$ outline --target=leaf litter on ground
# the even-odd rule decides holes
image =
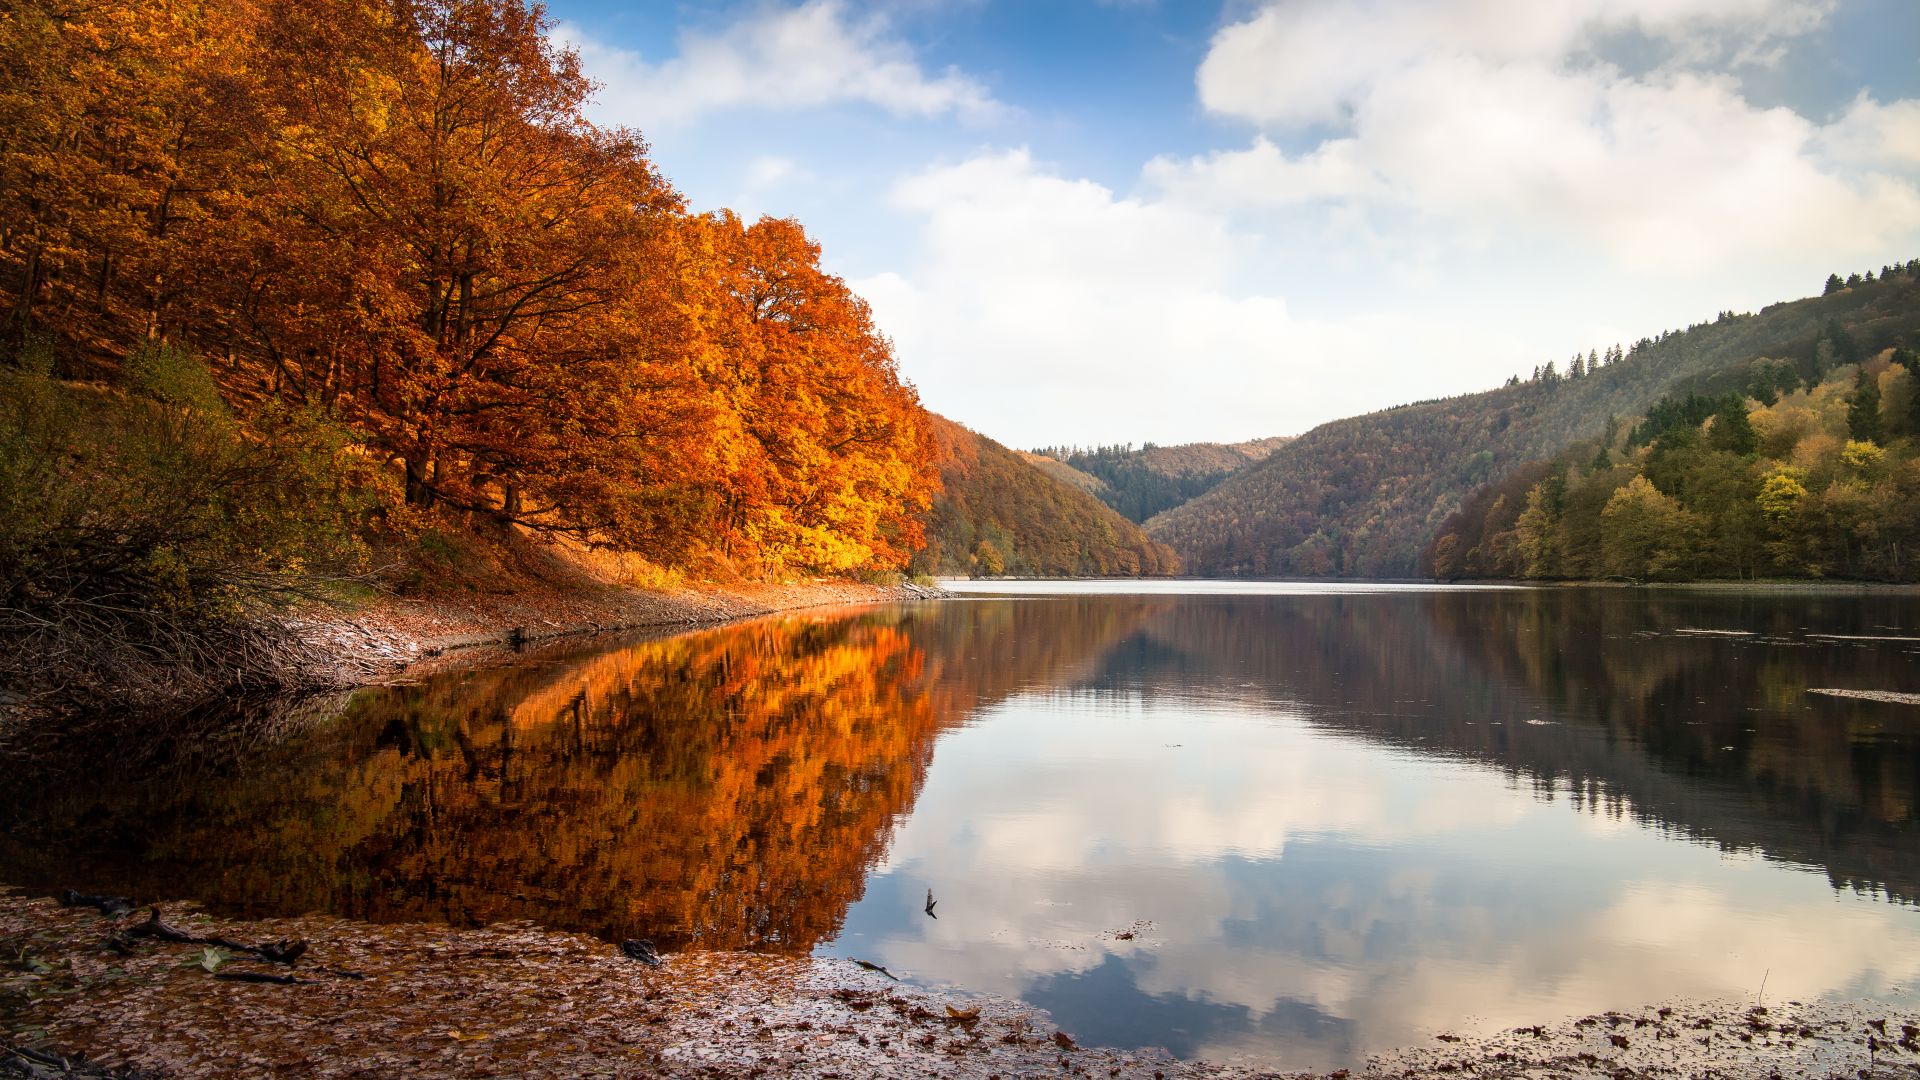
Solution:
[[[172,924],[188,937],[309,942],[303,964],[276,965],[259,980],[229,978],[262,958],[231,954],[211,973],[200,960],[220,949],[150,937],[134,939],[128,956],[108,949],[108,936],[133,920],[0,892],[0,956],[34,955],[41,965],[0,969],[0,1080],[48,1076],[233,1075],[471,1077],[674,1076],[1116,1076],[1169,1078],[1306,1076],[1269,1071],[1260,1063],[1183,1061],[1161,1051],[1085,1047],[1040,1011],[1017,1001],[913,987],[843,960],[734,953],[673,953],[657,967],[633,961],[614,944],[516,922],[469,930],[433,925],[378,925],[322,916],[252,922],[221,920],[179,907]],[[1811,1077],[1920,1076],[1920,1016],[1856,1006],[1785,1005],[1763,1013],[1732,1003],[1700,1003],[1586,1017],[1382,1054],[1349,1075],[1437,1080],[1440,1076],[1665,1078],[1699,1075]],[[72,1061],[83,1052],[87,1071],[53,1071],[27,1054]]]

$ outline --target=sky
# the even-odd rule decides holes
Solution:
[[[824,264],[867,300],[927,407],[1014,447],[1228,441],[1295,433],[1343,416],[1491,387],[1546,362],[1819,291],[1824,278],[1920,257],[1920,3],[1915,0],[1125,0],[767,0],[699,5],[658,0],[552,0],[553,37],[576,50],[599,88],[590,116],[638,130],[693,209],[798,218],[822,246]]]

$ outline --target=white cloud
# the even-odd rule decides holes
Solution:
[[[588,71],[601,82],[600,109],[626,123],[645,128],[685,124],[705,114],[728,109],[797,110],[852,104],[875,107],[897,116],[922,117],[954,116],[968,122],[986,122],[1006,112],[983,85],[956,69],[931,74],[920,65],[909,46],[891,34],[885,17],[851,13],[840,0],[810,0],[796,8],[765,7],[716,33],[682,33],[677,57],[658,61],[595,39],[571,23],[555,27],[555,39],[578,50]]]
[[[1057,175],[1024,150],[990,151],[910,177],[895,186],[891,205],[913,222],[917,251],[901,270],[856,280],[930,407],[1023,448],[1061,442],[1225,440],[1299,431],[1324,419],[1461,390],[1462,370],[1437,360],[1471,357],[1486,381],[1562,355],[1561,341],[1577,345],[1612,341],[1583,336],[1585,323],[1561,324],[1550,353],[1529,345],[1522,335],[1533,315],[1492,325],[1469,309],[1441,319],[1405,294],[1386,309],[1304,315],[1280,294],[1271,262],[1275,248],[1293,247],[1308,277],[1357,276],[1384,302],[1399,269],[1372,247],[1402,245],[1403,239],[1372,237],[1336,213],[1263,233],[1199,202],[1179,197],[1126,197],[1092,181]]]
[[[562,28],[606,89],[596,115],[659,133],[663,163],[699,202],[802,215],[824,240],[827,259],[867,297],[929,405],[1012,445],[1237,438],[1296,432],[1337,416],[1491,386],[1551,359],[1816,290],[1828,271],[1877,266],[1920,249],[1920,101],[1859,97],[1830,117],[1756,104],[1738,77],[1783,47],[1798,58],[1832,5],[1818,0],[1258,0],[1218,33],[1196,79],[1200,104],[1250,132],[1205,154],[1155,157],[1136,176],[1088,178],[1021,149],[955,148],[941,164],[923,163],[941,132],[834,145],[793,135],[810,116],[773,135],[758,118],[771,111],[852,108],[908,119],[1007,120],[1008,139],[1049,135],[966,73],[929,69],[889,24],[857,0],[811,0],[798,6],[757,6],[722,26],[682,33],[675,54],[626,52]]]
[[[1247,149],[1150,163],[1146,176],[1171,194],[1231,210],[1319,200],[1453,224],[1468,242],[1484,244],[1508,234],[1544,232],[1610,256],[1627,269],[1698,271],[1740,256],[1769,255],[1815,264],[1878,255],[1889,237],[1920,229],[1920,102],[1877,103],[1863,96],[1834,123],[1822,126],[1786,108],[1754,106],[1728,71],[1695,70],[1712,40],[1743,54],[1816,26],[1827,5],[1771,0],[1594,0],[1548,5],[1503,0],[1447,5],[1380,0],[1367,4],[1304,3],[1270,6],[1219,33],[1197,79],[1207,107],[1278,132],[1325,124],[1326,137],[1291,156],[1262,134]],[[1596,34],[1631,29],[1680,47],[1680,61],[1634,75],[1580,52]]]
[[[1278,127],[1340,122],[1366,99],[1373,85],[1397,70],[1432,58],[1474,58],[1490,64],[1562,59],[1610,33],[1636,32],[1677,50],[1677,58],[1700,62],[1728,52],[1737,61],[1777,38],[1803,33],[1818,25],[1832,4],[1826,0],[1561,0],[1552,4],[1531,0],[1306,0],[1267,4],[1249,18],[1219,30],[1196,77],[1202,103],[1212,111]]]
[[[1819,143],[1832,160],[1869,168],[1920,170],[1920,100],[1902,100],[1881,105],[1862,90],[1842,116],[1819,132]]]
[[[860,281],[930,405],[1017,445],[1079,440],[1230,438],[1297,431],[1336,416],[1498,384],[1508,374],[1598,346],[1811,291],[1827,271],[1905,257],[1920,240],[1920,102],[1858,98],[1835,118],[1752,102],[1737,75],[1820,25],[1830,0],[1290,0],[1267,3],[1218,33],[1196,79],[1203,106],[1256,128],[1243,147],[1147,161],[1132,192],[1055,171],[1024,151],[984,150],[896,183],[891,206],[910,220],[916,250],[889,271]]]
[[[1123,198],[1097,183],[1054,175],[1020,150],[987,153],[909,178],[894,187],[892,205],[918,223],[919,261],[906,271],[854,282],[870,301],[931,406],[966,421],[994,415],[989,433],[1020,445],[1085,436],[1079,418],[1134,413],[1144,397],[1169,414],[1211,419],[1216,430],[1267,430],[1291,352],[1324,347],[1302,332],[1279,297],[1238,291],[1239,242],[1221,218],[1170,203]],[[1231,384],[1253,399],[1253,415],[1232,416],[1234,404],[1221,401],[1220,388]]]
[[[788,183],[810,179],[812,174],[791,159],[775,155],[762,155],[754,158],[747,164],[745,182],[748,190],[761,191]]]

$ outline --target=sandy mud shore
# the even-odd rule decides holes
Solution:
[[[350,611],[327,611],[307,617],[301,630],[327,643],[339,666],[337,681],[343,685],[365,684],[415,668],[484,662],[494,653],[557,638],[626,630],[689,629],[783,611],[813,607],[933,598],[946,595],[942,590],[906,584],[887,586],[829,579],[797,583],[693,587],[667,592],[610,586],[593,588],[526,588],[504,593],[418,600],[388,597]]]
[[[429,925],[376,925],[320,916],[250,922],[211,918],[182,905],[161,905],[167,934],[141,933],[150,909],[113,913],[8,892],[0,904],[0,1077],[56,1076],[567,1077],[1294,1077],[1253,1063],[1178,1061],[1161,1052],[1083,1047],[1041,1012],[1017,1002],[916,987],[847,961],[731,953],[670,954],[657,967],[596,939],[514,923],[469,930]],[[1465,1038],[1440,1031],[1430,1043],[1376,1058],[1352,1074],[1379,1077],[1920,1077],[1920,1015],[1860,1006],[1741,1002],[1658,1005]],[[293,963],[279,963],[231,946],[289,947],[305,943]]]

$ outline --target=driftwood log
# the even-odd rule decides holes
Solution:
[[[147,921],[109,935],[105,945],[125,955],[130,954],[135,941],[141,939],[216,947],[264,961],[292,966],[307,953],[309,943],[303,939],[284,939],[251,946],[222,936],[192,934],[166,923],[156,904],[150,907]],[[315,981],[292,976],[250,972],[217,972],[214,977],[232,981],[292,985]],[[350,980],[364,980],[368,976],[363,972],[327,967],[316,967],[306,969]]]
[[[137,938],[150,938],[171,942],[212,946],[225,949],[231,952],[248,954],[270,962],[293,965],[307,949],[307,942],[297,939],[285,939],[260,945],[250,945],[219,936],[205,936],[191,934],[165,923],[157,906],[151,907],[148,920],[125,931],[126,936]]]

